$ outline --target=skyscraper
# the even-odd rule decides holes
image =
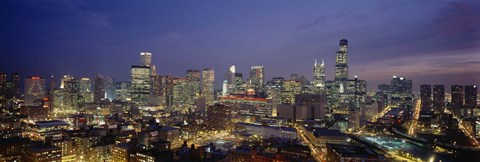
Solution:
[[[420,87],[420,91],[421,107],[422,110],[427,110],[428,112],[431,108],[432,104],[431,105],[432,95],[432,89],[431,85],[422,84]]]
[[[202,94],[204,98],[205,96],[206,101],[206,105],[213,105],[214,103],[214,70],[210,68],[205,68],[207,69],[203,69],[202,74]]]
[[[93,101],[96,102],[100,102],[102,98],[107,98],[111,100],[115,99],[115,87],[113,79],[110,77],[106,77],[100,74],[97,74],[94,78],[94,84],[93,95],[94,97]]]
[[[7,87],[6,88],[7,80],[7,74],[3,73],[0,73],[0,110],[5,109],[6,107],[6,101],[7,103],[6,99]]]
[[[200,93],[200,88],[201,74],[199,70],[187,70],[188,94],[190,96],[189,101],[190,104],[194,104],[196,99],[199,97]]]
[[[16,98],[16,99],[20,98],[20,77],[18,73],[12,73],[11,78],[12,76],[11,80],[12,84],[12,88],[11,93],[12,91],[12,97]]]
[[[339,45],[340,49],[336,54],[335,76],[335,81],[343,81],[347,80],[349,75],[348,68],[348,62],[347,58],[348,48],[348,41],[345,39],[341,39]]]
[[[152,54],[149,52],[142,52],[140,53],[141,59],[141,65],[150,67],[152,63],[151,58],[152,60]]]
[[[189,82],[188,78],[184,77],[173,78],[173,90],[172,88],[173,96],[173,105],[190,105],[194,104],[194,96],[191,95],[191,86],[189,83]]]
[[[68,75],[64,75],[61,79],[60,87],[62,90],[65,86],[65,82],[66,82],[70,81],[74,79],[72,76]]]
[[[45,79],[42,78],[37,76],[32,76],[34,77],[29,77],[25,79],[25,86],[24,99],[25,105],[30,106],[30,105],[34,106],[37,105],[37,106],[41,104],[41,100],[45,97]]]
[[[461,116],[461,110],[463,109],[464,103],[464,87],[460,85],[452,85],[451,88],[451,111],[455,114],[459,116]]]
[[[464,116],[466,116],[470,113],[472,117],[473,115],[473,108],[474,110],[477,106],[477,86],[475,85],[467,85],[469,86],[465,86],[465,105]]]
[[[148,66],[143,66],[133,65],[135,66],[131,66],[131,89],[132,101],[137,104],[142,106],[146,106],[148,102],[148,100],[150,93],[151,88],[150,67]]]
[[[313,81],[313,85],[321,90],[323,90],[325,86],[325,67],[324,60],[322,60],[321,64],[318,64],[316,59],[314,64]]]
[[[226,75],[226,79],[230,85],[234,84],[235,80],[235,78],[234,80],[236,71],[235,65],[231,65],[233,66],[230,66],[228,70]]]
[[[413,99],[412,86],[412,80],[409,80],[404,77],[400,77],[394,76],[393,77],[391,81],[391,95],[392,93],[391,100],[391,104],[395,105],[404,104],[413,106],[412,97]]]
[[[93,97],[91,87],[91,82],[90,78],[77,78],[79,79],[75,79],[75,84],[76,84],[75,88],[77,89],[78,95],[80,98],[80,102],[89,103],[89,102],[93,102]]]
[[[263,88],[264,84],[264,67],[262,66],[252,66],[250,71],[250,75],[249,80],[250,85],[257,89]]]
[[[433,88],[433,106],[435,110],[435,111],[439,112],[443,112],[443,111],[445,104],[445,86],[443,85],[434,85]]]

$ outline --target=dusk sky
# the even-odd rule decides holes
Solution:
[[[334,60],[340,38],[349,39],[349,54],[350,77],[357,75],[368,82],[368,89],[376,89],[378,84],[389,83],[392,75],[403,76],[413,80],[415,90],[421,83],[436,84],[480,84],[480,0],[427,0],[423,1],[413,0],[390,1],[380,0],[359,1],[355,0],[302,1],[292,0],[243,0],[239,1],[219,0],[165,0],[139,1],[99,0],[91,1],[39,0],[1,0],[0,5],[0,72],[19,72],[22,77],[37,75],[43,76],[71,74],[75,77],[92,77],[98,73],[112,77],[117,81],[130,81],[130,65],[140,64],[139,52],[150,51],[153,55],[153,62],[161,75],[170,74],[183,77],[187,69],[215,68],[217,88],[219,87],[229,65],[236,65],[238,71],[247,76],[250,65],[264,65],[267,81],[275,76],[288,77],[293,73],[304,75],[311,81],[313,73],[313,64],[315,59],[325,59],[327,70],[327,79],[333,79]]]

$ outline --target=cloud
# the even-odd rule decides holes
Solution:
[[[468,74],[471,73],[479,73],[478,69],[480,69],[480,48],[474,50],[458,51],[448,51],[449,54],[443,53],[439,55],[435,54],[426,54],[414,56],[410,56],[392,59],[388,59],[373,61],[357,65],[358,67],[362,67],[364,74],[371,79],[381,79],[387,75],[407,75],[411,76],[434,75]]]
[[[480,27],[480,10],[475,4],[464,2],[450,2],[445,5],[439,15],[434,21],[434,26],[437,31],[440,35],[444,37],[448,37],[462,35],[469,35],[473,31],[478,31]],[[480,39],[477,36],[477,40]]]

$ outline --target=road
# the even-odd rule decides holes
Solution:
[[[316,161],[320,162],[324,162],[326,151],[325,149],[321,149],[317,147],[309,140],[308,139],[305,134],[306,132],[306,130],[300,125],[296,125],[295,128],[300,136],[300,137],[310,149],[311,151],[312,156],[314,157]]]
[[[459,118],[453,113],[447,109],[445,109],[445,112],[449,114],[452,114],[455,119],[459,122],[459,127],[461,131],[473,141],[473,144],[477,146],[477,147],[480,147],[480,146],[478,146],[479,144],[479,142],[469,133],[471,132],[468,132],[462,124],[462,120]]]
[[[418,98],[417,100],[413,111],[413,115],[411,123],[410,121],[410,126],[408,130],[408,134],[410,135],[414,135],[415,133],[415,129],[416,129],[418,125],[418,121],[420,114],[421,106],[421,102]]]

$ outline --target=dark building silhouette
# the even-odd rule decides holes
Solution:
[[[432,107],[432,89],[431,85],[428,85],[424,84],[420,86],[420,90],[421,108],[423,110],[429,111]]]
[[[436,112],[443,112],[443,111],[445,104],[445,86],[443,85],[434,85],[433,88],[433,108],[434,108]]]
[[[456,115],[462,116],[461,115],[461,109],[463,108],[464,104],[464,87],[460,85],[452,85],[451,88],[451,108],[450,108],[452,112]]]

